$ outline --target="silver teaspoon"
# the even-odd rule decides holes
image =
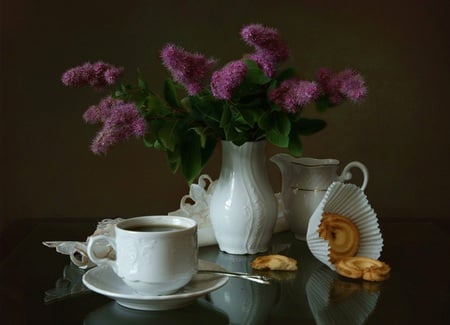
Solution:
[[[256,275],[252,275],[247,273],[235,272],[220,271],[212,270],[198,270],[199,275],[200,274],[215,274],[244,279],[258,283],[263,284],[270,284],[270,278],[265,276]]]

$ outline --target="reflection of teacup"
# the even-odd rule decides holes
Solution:
[[[115,225],[115,238],[103,235],[90,237],[87,250],[89,257],[96,264],[109,264],[116,274],[128,285],[141,293],[153,295],[163,295],[173,293],[188,283],[197,270],[197,253],[198,249],[197,242],[197,224],[193,219],[174,216],[148,216],[126,219]],[[116,259],[100,258],[95,255],[95,243],[107,241],[116,250]]]
[[[153,323],[158,324],[182,324],[186,325],[193,324],[229,324],[228,318],[221,312],[216,309],[210,304],[200,300],[184,308],[167,311],[145,311],[126,308],[115,302],[110,302],[85,316],[84,325],[108,324],[110,325],[119,324],[149,324]]]
[[[380,288],[378,283],[372,283],[350,280],[345,280],[339,277],[336,273],[325,266],[321,266],[311,276],[306,286],[306,291],[309,305],[317,324],[328,324],[332,323],[353,324],[363,324],[374,309],[380,294]]]

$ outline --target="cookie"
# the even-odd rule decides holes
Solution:
[[[251,267],[256,270],[266,270],[289,271],[295,271],[298,269],[296,260],[292,258],[282,255],[275,254],[271,255],[260,256],[254,259],[251,264]]]
[[[389,276],[391,269],[389,265],[381,261],[374,259],[365,257],[356,256],[352,257],[345,257],[339,260],[336,264],[336,272],[341,275],[349,278],[358,279],[360,278],[369,281],[382,281],[386,280]]]
[[[340,258],[351,256],[355,256],[359,249],[360,239],[360,235],[358,230],[354,223],[348,218],[339,214],[329,213],[324,213],[318,229],[318,233],[320,237],[328,241],[329,249],[329,259],[334,265]]]

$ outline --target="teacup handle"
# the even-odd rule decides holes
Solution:
[[[360,186],[363,191],[366,189],[368,181],[369,175],[368,170],[366,166],[360,162],[356,161],[352,161],[345,166],[341,174],[338,178],[339,181],[347,181],[351,179],[352,177],[352,173],[351,175],[350,169],[355,167],[360,169],[362,171],[363,175],[363,182],[361,186]]]
[[[89,257],[90,260],[94,263],[98,265],[106,264],[110,265],[113,269],[114,270],[116,270],[116,265],[115,260],[112,259],[107,257],[98,257],[95,252],[94,245],[97,241],[104,240],[108,242],[116,252],[116,244],[114,238],[112,238],[108,236],[102,235],[97,235],[99,236],[94,236],[89,239],[87,247],[87,253]]]

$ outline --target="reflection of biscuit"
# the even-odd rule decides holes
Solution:
[[[362,282],[364,292],[372,293],[376,293],[380,292],[381,288],[381,284],[378,282],[373,282],[363,281],[363,284]]]
[[[318,229],[318,233],[320,237],[328,241],[329,249],[329,259],[334,265],[341,257],[355,256],[359,249],[360,237],[359,232],[356,226],[349,218],[333,213],[324,213]]]
[[[334,279],[331,287],[329,293],[329,299],[330,303],[339,303],[344,301],[348,299],[357,292],[361,291],[362,287],[361,283],[343,281],[339,279]]]
[[[258,270],[274,270],[293,271],[297,271],[297,262],[295,259],[285,256],[276,254],[278,255],[272,255],[260,256],[254,259],[251,264],[252,268]]]
[[[279,271],[273,270],[275,271],[269,270],[255,270],[251,273],[253,274],[263,276],[270,278],[271,280],[282,281],[291,281],[296,279],[297,273],[298,272],[285,272]]]
[[[354,257],[345,257],[340,260],[336,263],[336,269],[337,273],[343,276],[350,278],[361,278],[368,281],[382,281],[388,278],[391,269],[389,265],[381,261],[370,258],[364,257],[356,256]]]

